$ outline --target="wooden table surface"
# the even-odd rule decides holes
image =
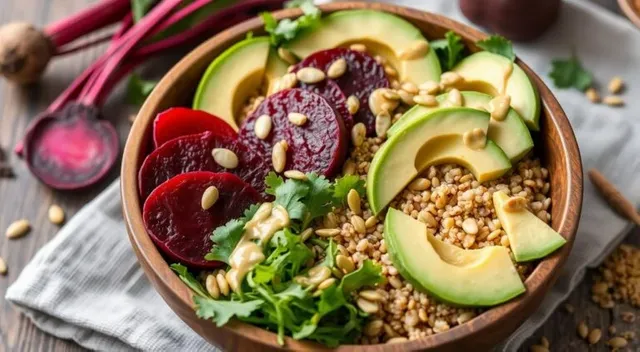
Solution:
[[[114,168],[104,181],[88,190],[80,192],[56,192],[42,185],[32,177],[25,166],[10,150],[23,134],[28,122],[41,111],[91,62],[103,51],[103,46],[53,61],[41,82],[30,87],[20,88],[0,80],[0,147],[4,149],[17,177],[13,179],[0,179],[0,229],[4,230],[11,222],[21,218],[28,218],[34,230],[24,238],[10,241],[0,236],[0,256],[6,260],[9,270],[7,276],[0,276],[0,351],[78,351],[83,349],[73,342],[59,339],[38,330],[31,322],[4,299],[6,290],[37,251],[56,235],[58,228],[47,221],[47,210],[50,204],[60,204],[69,218],[118,176],[118,167]],[[568,300],[575,308],[575,314],[569,314],[562,310],[557,311],[526,345],[535,344],[542,335],[546,336],[551,342],[553,351],[587,350],[587,345],[576,337],[575,328],[580,319],[586,319],[591,325],[606,328],[613,322],[618,326],[618,330],[634,330],[640,332],[640,316],[635,325],[621,323],[619,312],[631,308],[620,306],[613,310],[600,309],[590,301],[590,280],[588,276]],[[24,20],[35,24],[42,25],[64,17],[94,0],[0,0],[0,24],[15,20]],[[123,89],[119,86],[103,110],[105,117],[115,123],[123,144],[129,129],[128,116],[136,110],[124,103]],[[153,72],[143,72],[151,77],[159,74],[171,64],[171,60],[164,60],[160,65],[154,65]],[[640,230],[636,229],[626,240],[640,245]],[[616,11],[615,0],[599,0],[598,2]],[[602,342],[599,347],[589,349],[607,351]],[[635,350],[640,348],[636,341]]]

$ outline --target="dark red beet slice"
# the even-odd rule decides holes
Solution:
[[[196,171],[222,172],[227,171],[239,176],[243,181],[248,183],[261,193],[265,189],[264,180],[271,166],[271,161],[266,162],[257,154],[248,149],[234,138],[216,135],[212,132],[204,132],[200,134],[180,137],[167,142],[147,156],[139,172],[139,187],[141,196],[144,200],[154,189],[164,182],[178,175],[189,172]],[[224,169],[214,161],[211,153],[214,148],[227,148],[235,152],[240,161],[237,168],[230,170]]]
[[[149,235],[161,252],[173,260],[178,261],[190,267],[200,269],[209,269],[221,266],[220,262],[204,260],[204,256],[209,252],[213,244],[210,238],[214,229],[233,219],[240,217],[249,206],[260,201],[260,196],[256,190],[236,176],[230,173],[192,172],[176,176],[162,184],[152,192],[143,207],[143,218],[145,226]],[[219,198],[209,210],[202,210],[201,201],[203,192],[210,186],[216,186],[219,192]]]
[[[114,127],[107,121],[97,119],[99,113],[97,108],[77,103],[67,105],[63,110],[38,117],[38,121],[34,124],[25,137],[24,156],[30,171],[44,183],[56,189],[71,190],[82,188],[93,184],[105,176],[115,163],[119,153],[119,139]]]
[[[375,61],[375,59],[368,54],[344,48],[335,48],[317,52],[307,57],[302,61],[296,65],[296,71],[303,67],[314,67],[326,72],[332,63],[340,58],[344,58],[347,63],[347,71],[340,77],[335,80],[338,85],[346,97],[353,95],[357,97],[360,101],[360,108],[354,117],[355,123],[361,122],[365,124],[370,135],[375,135],[375,117],[368,107],[368,99],[370,94],[376,89],[389,87],[389,82],[385,74],[383,67]]]
[[[329,102],[340,115],[342,117],[346,130],[350,131],[354,124],[353,117],[348,111],[346,97],[338,85],[333,80],[325,80],[315,84],[300,84],[300,88],[313,92],[322,96]]]
[[[237,132],[223,120],[218,117],[203,111],[179,107],[177,108],[171,108],[157,115],[154,121],[153,135],[156,148],[168,141],[178,137],[210,131],[218,135],[236,138]]]
[[[272,146],[282,140],[286,140],[288,144],[287,158],[285,170],[298,170],[304,172],[316,172],[330,177],[339,171],[347,151],[347,142],[346,131],[342,118],[336,112],[328,101],[320,95],[302,89],[296,88],[278,92],[266,98],[264,102],[246,119],[240,128],[238,139],[250,149],[259,153],[264,159],[271,160]],[[258,139],[254,131],[255,120],[264,114],[271,116],[273,126],[270,133],[265,140]],[[302,126],[296,126],[287,119],[290,112],[302,113],[308,117],[308,121]],[[273,165],[269,165],[270,171]]]

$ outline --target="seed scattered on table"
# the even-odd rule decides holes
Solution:
[[[50,222],[56,225],[61,225],[65,220],[65,214],[63,209],[59,206],[54,204],[49,207],[48,212],[48,218]]]
[[[25,235],[30,231],[31,227],[30,222],[25,219],[21,219],[11,223],[7,229],[5,234],[7,238],[12,239],[16,239],[21,237]]]
[[[580,337],[584,339],[587,338],[587,337],[589,333],[589,329],[585,322],[583,321],[582,321],[578,324],[577,328],[577,332]]]
[[[611,93],[615,94],[619,93],[622,89],[624,84],[623,80],[618,76],[614,76],[611,80],[608,85],[608,89]]]
[[[602,332],[601,329],[595,328],[597,329],[594,329],[589,332],[587,340],[588,340],[589,344],[593,345],[599,342],[602,336]]]
[[[613,348],[621,348],[627,346],[628,342],[625,338],[621,337],[613,337],[608,341],[608,345],[612,347]]]
[[[585,92],[586,97],[593,103],[600,103],[601,99],[601,98],[596,89],[592,87],[589,87]]]
[[[623,106],[624,105],[624,101],[621,97],[615,96],[606,96],[603,100],[604,103],[610,106],[617,107]]]
[[[0,258],[0,275],[6,275],[6,274],[8,270],[5,260],[1,257]]]
[[[540,345],[531,345],[529,349],[530,352],[549,352],[549,350],[547,347]]]

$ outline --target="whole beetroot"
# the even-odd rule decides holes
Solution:
[[[24,22],[13,22],[0,27],[0,74],[10,80],[20,84],[28,84],[36,81],[41,75],[55,51],[53,44],[45,34],[28,23]]]

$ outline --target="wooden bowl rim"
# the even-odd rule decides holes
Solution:
[[[640,28],[640,9],[635,9],[634,5],[630,2],[633,0],[618,0],[618,4],[621,9],[626,16],[636,27]]]
[[[506,303],[488,310],[474,318],[474,324],[466,323],[444,332],[400,344],[386,345],[341,345],[336,349],[387,350],[395,348],[418,349],[444,346],[470,335],[506,324],[508,318],[548,287],[548,280],[554,280],[569,254],[576,235],[582,202],[583,175],[579,149],[570,124],[557,100],[539,77],[518,58],[518,63],[538,88],[543,107],[548,113],[567,156],[564,161],[567,172],[566,185],[567,201],[560,213],[561,219],[557,230],[566,238],[567,244],[539,263],[525,282],[526,293]],[[141,109],[132,127],[125,147],[122,164],[121,192],[123,203],[123,212],[130,240],[147,275],[155,275],[181,305],[189,309],[193,307],[192,292],[172,271],[147,234],[143,224],[137,179],[142,137],[155,116],[155,110],[180,75],[209,52],[229,41],[239,33],[244,33],[262,28],[263,22],[258,18],[253,18],[228,29],[203,43],[184,57],[165,75]],[[444,16],[390,4],[355,2],[323,4],[321,10],[326,13],[347,9],[372,9],[385,11],[416,22],[424,22],[443,27],[463,29],[460,34],[467,43],[486,37],[486,34]],[[277,349],[283,347],[277,344],[275,334],[259,327],[237,321],[233,321],[221,328],[209,321],[210,329],[225,329],[225,333],[237,335],[238,339],[247,339]],[[327,348],[311,342],[299,341],[287,337],[285,347],[292,349]],[[294,17],[302,13],[297,9],[287,9],[274,12],[275,18]],[[152,248],[143,252],[140,248]]]

